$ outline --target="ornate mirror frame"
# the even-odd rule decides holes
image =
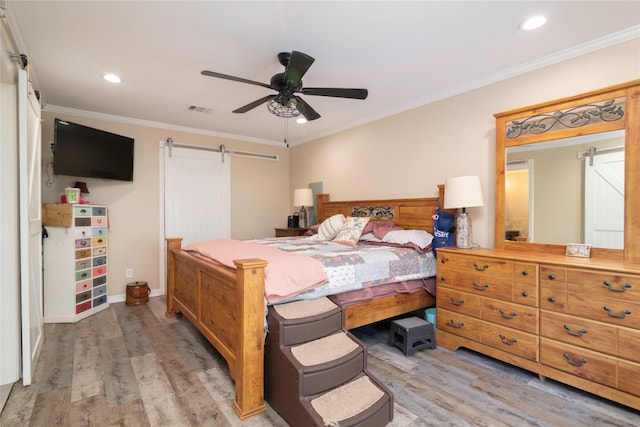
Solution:
[[[623,249],[592,248],[591,253],[592,258],[618,260],[640,264],[640,195],[637,190],[640,183],[640,79],[575,96],[495,114],[496,122],[496,185],[495,248],[500,249],[565,255],[566,245],[505,241],[505,202],[506,148],[581,135],[592,134],[615,130],[625,130],[625,164],[624,245]]]

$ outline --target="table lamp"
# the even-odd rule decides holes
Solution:
[[[444,209],[462,209],[456,220],[456,246],[460,248],[471,248],[473,244],[471,220],[466,213],[466,208],[471,207],[479,207],[484,205],[479,176],[462,176],[458,177],[450,178],[445,181],[445,196]]]
[[[307,212],[305,206],[313,206],[313,195],[312,190],[307,188],[308,189],[298,189],[294,190],[294,200],[293,205],[302,207],[299,213],[299,228],[308,228],[308,223]]]

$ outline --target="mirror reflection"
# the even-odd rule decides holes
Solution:
[[[624,240],[624,131],[613,131],[598,134],[530,144],[507,148],[505,183],[505,239],[510,240],[564,245],[568,243],[586,243],[596,247],[622,249]]]

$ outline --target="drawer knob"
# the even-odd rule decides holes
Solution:
[[[548,300],[549,302],[554,303],[555,303],[556,300],[555,297],[549,297]]]
[[[516,337],[509,340],[507,340],[505,336],[501,334],[499,334],[500,339],[502,343],[510,346],[511,345],[515,344],[517,341]]]
[[[499,309],[499,312],[502,317],[506,319],[510,319],[514,318],[517,314],[516,312],[512,312],[509,314],[506,313],[503,309]]]
[[[547,277],[551,280],[555,280],[556,276],[553,274],[551,274]]]
[[[523,270],[522,273],[523,276],[528,276],[528,274],[529,274],[527,270]]]
[[[566,331],[568,334],[573,336],[580,337],[588,332],[585,328],[581,328],[578,332],[575,332],[571,331],[571,329],[569,325],[565,324],[563,326]]]
[[[446,264],[444,263],[448,262],[448,258],[444,257],[443,258],[442,257],[440,261],[442,264]]]
[[[474,280],[473,285],[473,287],[477,290],[482,291],[486,290],[489,286],[488,284],[480,285],[476,282]]]
[[[580,367],[584,364],[587,363],[587,360],[583,358],[582,358],[578,361],[577,362],[572,360],[571,356],[567,353],[564,353],[564,357],[567,362],[568,363],[573,366]]]
[[[489,267],[489,265],[487,264],[483,264],[485,265],[480,266],[476,263],[474,261],[473,267],[478,271],[484,271],[488,269]]]
[[[460,322],[459,324],[456,324],[452,318],[449,323],[445,325],[450,326],[454,328],[459,329],[460,329],[464,326],[464,322]]]
[[[450,299],[453,305],[460,306],[464,303],[464,300],[460,300],[456,301],[454,297],[451,297]]]
[[[632,288],[632,285],[628,283],[626,283],[621,287],[623,288],[613,288],[610,282],[608,281],[604,281],[603,283],[608,289],[608,290],[616,292],[624,292],[628,289]]]
[[[523,291],[521,295],[524,297],[528,297],[528,293],[525,291]]]
[[[611,317],[622,319],[626,317],[627,315],[631,314],[631,311],[629,310],[625,310],[620,314],[618,314],[612,313],[611,308],[608,306],[604,306],[603,309],[608,312],[606,313]]]

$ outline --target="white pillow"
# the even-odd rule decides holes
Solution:
[[[345,220],[345,216],[342,214],[336,214],[322,222],[318,229],[317,235],[320,240],[332,240],[336,237],[338,233],[342,228],[344,224]]]
[[[389,243],[401,244],[402,245],[409,243],[413,243],[422,249],[423,249],[430,245],[433,239],[433,235],[423,230],[394,230],[389,232],[383,237],[382,241]]]

